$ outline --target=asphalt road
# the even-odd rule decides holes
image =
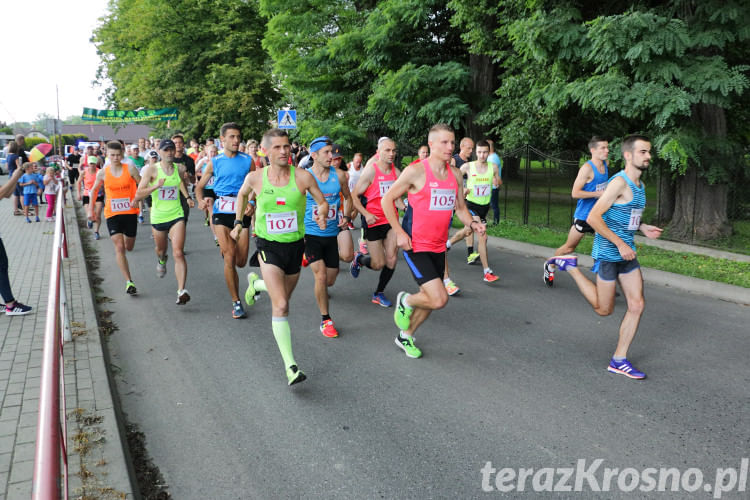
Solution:
[[[176,283],[170,259],[166,278],[157,278],[149,225],[140,226],[136,249],[128,256],[139,296],[127,297],[108,238],[93,243],[100,249],[103,294],[115,300],[106,305],[119,329],[108,341],[124,413],[144,431],[149,451],[176,499],[315,498],[464,498],[483,497],[686,498],[685,490],[665,494],[646,491],[623,492],[614,478],[609,493],[598,492],[584,480],[581,493],[539,493],[531,490],[553,486],[538,469],[575,467],[582,458],[587,469],[599,458],[595,486],[604,487],[603,468],[634,468],[639,471],[652,467],[698,468],[710,484],[719,468],[741,468],[741,458],[750,456],[750,372],[746,356],[750,350],[750,308],[656,286],[646,287],[646,310],[629,358],[650,377],[636,382],[606,371],[625,306],[621,296],[612,317],[598,318],[578,292],[571,278],[560,273],[554,290],[543,286],[540,260],[491,248],[491,265],[502,280],[490,286],[481,281],[481,267],[465,265],[465,246],[459,245],[449,253],[454,279],[464,291],[431,317],[416,336],[424,358],[409,360],[394,344],[392,310],[369,303],[378,275],[367,269],[354,281],[344,265],[331,294],[331,313],[342,336],[327,340],[320,333],[311,272],[305,269],[292,299],[290,320],[295,357],[309,380],[289,389],[271,329],[270,302],[265,294],[243,320],[233,320],[219,253],[198,211],[193,209],[186,246],[192,302],[183,307],[175,305]],[[524,480],[525,492],[517,491],[519,481],[497,482],[486,463],[497,469],[534,468],[537,477]],[[400,289],[415,290],[415,285],[402,258],[387,293],[393,300]],[[747,498],[748,493],[734,491],[721,498]],[[510,484],[515,490],[501,494],[496,485]],[[694,498],[711,497],[703,484]],[[565,472],[555,471],[555,484]],[[564,486],[575,487],[575,476]]]

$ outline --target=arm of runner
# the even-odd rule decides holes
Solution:
[[[0,187],[0,199],[9,198],[13,192],[16,185],[19,179],[23,173],[22,169],[17,168],[9,178],[8,182],[4,184]]]
[[[499,173],[499,168],[497,164],[491,163],[490,164],[493,168],[493,185],[498,187],[502,184],[502,180]]]
[[[136,194],[134,202],[144,199],[163,186],[166,179],[163,178],[158,180],[154,186],[148,186],[152,181],[155,174],[154,167],[155,166],[149,165],[142,170],[142,175]]]
[[[254,192],[252,184],[253,180],[253,172],[247,174],[237,195],[236,205],[235,220],[241,221],[245,215],[245,211],[250,195]],[[236,241],[239,237],[242,230],[242,226],[238,224],[233,227],[229,235]]]
[[[611,242],[617,247],[620,254],[625,260],[633,260],[636,256],[636,252],[628,245],[607,226],[603,219],[603,214],[609,209],[628,186],[625,180],[619,177],[615,177],[610,182],[591,210],[586,221],[597,233]]]
[[[456,206],[456,214],[465,226],[481,235],[483,235],[486,231],[486,225],[473,219],[465,203],[465,195],[463,190],[459,188],[457,193]],[[463,172],[455,167],[450,167],[457,181],[459,187],[461,186],[463,181]]]
[[[103,168],[98,171],[93,185],[89,193],[98,193],[99,188],[103,185],[105,174],[105,169]],[[95,196],[92,196],[92,200],[88,206],[88,214],[89,218],[93,218],[94,202],[96,198]]]
[[[404,203],[403,198],[404,197],[400,196],[395,199],[396,207],[400,210],[406,211],[406,206]],[[401,170],[397,168],[394,167],[394,171],[396,172],[397,178],[402,174]]]
[[[355,187],[351,197],[354,208],[363,216],[364,216],[368,224],[374,223],[376,219],[374,215],[367,211],[365,207],[362,204],[359,198],[364,194],[374,179],[375,171],[374,167],[370,164],[364,168],[362,173]]]
[[[178,170],[180,181],[179,189],[182,194],[186,199],[187,203],[190,208],[194,208],[195,204],[192,198],[189,194],[189,192],[187,188],[189,176],[184,164],[179,164]]]
[[[640,223],[639,229],[644,236],[651,239],[659,238],[662,235],[663,229],[656,226],[650,225],[644,223]]]
[[[305,170],[300,170],[295,175],[298,188],[304,194],[309,193],[313,198],[318,206],[318,214],[314,218],[319,227],[323,230],[327,227],[327,217],[329,206],[325,198],[320,190],[316,181],[312,174]]]
[[[573,185],[571,194],[572,198],[578,199],[591,198],[599,198],[600,192],[583,191],[583,187],[594,178],[594,174],[590,164],[587,161],[579,170]]]
[[[352,209],[351,202],[351,193],[348,187],[348,172],[337,169],[336,170],[341,188],[341,192],[343,195],[343,203],[341,209],[341,213],[344,214],[341,218],[340,228],[346,228],[351,220],[350,214]]]
[[[206,164],[202,171],[200,180],[196,186],[195,193],[196,191],[196,197],[198,201],[198,205],[201,210],[206,210],[208,207],[208,201],[204,199],[204,188],[205,186],[213,175],[213,165],[211,160],[209,159]]]
[[[468,176],[469,167],[467,162],[462,165],[459,170],[461,177],[459,180],[459,186],[464,186],[464,176]],[[463,187],[463,193],[464,197],[469,194],[470,190],[468,187]],[[451,168],[455,168],[455,160],[456,159],[452,158]]]
[[[392,229],[396,232],[397,240],[397,245],[404,250],[412,250],[412,245],[411,239],[399,222],[398,214],[394,208],[394,204],[395,200],[400,199],[414,186],[414,182],[424,170],[423,165],[419,164],[415,166],[409,166],[401,173],[381,199],[381,205],[385,216]]]

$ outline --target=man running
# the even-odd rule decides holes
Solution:
[[[595,136],[590,139],[588,145],[592,158],[581,166],[572,188],[572,197],[578,199],[573,221],[566,242],[556,250],[554,256],[572,254],[586,233],[594,233],[594,229],[587,223],[587,218],[592,208],[605,189],[609,178],[607,160],[609,152],[608,140]],[[544,262],[544,280],[548,287],[554,286],[554,263]]]
[[[304,223],[305,227],[305,255],[315,279],[315,295],[321,315],[320,332],[326,337],[335,339],[339,334],[330,315],[328,288],[334,285],[339,271],[339,260],[351,263],[353,256],[352,238],[346,228],[350,220],[349,212],[351,196],[347,185],[345,172],[332,166],[333,146],[329,138],[324,136],[314,139],[310,146],[310,153],[313,159],[313,164],[308,171],[312,174],[328,204],[328,210],[325,229],[321,229],[317,223],[318,208],[312,195],[308,191]]]
[[[477,161],[466,162],[460,168],[461,173],[466,179],[466,185],[464,191],[467,206],[474,220],[486,225],[486,218],[489,211],[492,185],[499,180],[499,172],[496,166],[487,162],[490,152],[490,146],[486,141],[480,140],[476,146]],[[488,263],[487,246],[487,233],[479,236],[478,252],[474,252],[474,231],[466,227],[461,231],[457,232],[448,242],[448,247],[465,237],[468,255],[467,261],[470,265],[479,257],[483,267],[483,280],[490,283],[499,280],[498,276],[494,274]]]
[[[551,257],[547,262],[555,264],[560,270],[569,272],[581,292],[600,316],[607,316],[613,313],[616,283],[618,280],[627,301],[627,310],[621,323],[617,346],[608,366],[608,371],[635,379],[645,379],[646,374],[634,368],[626,356],[637,330],[644,308],[643,281],[634,241],[634,234],[639,229],[647,238],[659,238],[663,229],[640,222],[646,202],[645,188],[640,179],[649,166],[651,155],[651,142],[646,136],[632,135],[624,139],[621,147],[625,161],[625,169],[613,176],[590,211],[586,222],[596,231],[592,252],[595,263],[593,270],[597,275],[596,283],[592,283],[577,267],[577,257],[568,255]]]
[[[264,134],[260,145],[266,150],[270,163],[268,167],[256,170],[247,175],[238,194],[235,224],[231,234],[233,238],[239,237],[242,227],[241,219],[245,214],[244,208],[252,191],[255,195],[257,243],[262,279],[252,272],[248,274],[248,288],[245,294],[245,300],[248,305],[254,304],[256,293],[267,290],[271,300],[272,310],[272,330],[284,363],[289,386],[303,381],[306,377],[298,367],[292,352],[290,327],[288,321],[290,298],[299,278],[304,246],[304,217],[306,202],[305,196],[309,191],[318,207],[318,214],[313,216],[321,230],[327,227],[326,219],[329,207],[312,175],[307,171],[290,166],[288,162],[291,148],[287,131],[273,128]]]
[[[449,299],[442,281],[445,262],[446,243],[454,209],[462,222],[482,235],[485,230],[485,225],[472,219],[464,201],[461,172],[450,164],[455,138],[452,128],[444,124],[437,124],[431,128],[428,137],[430,156],[419,164],[408,166],[382,199],[383,212],[397,235],[398,246],[403,249],[405,259],[420,289],[416,294],[398,293],[394,320],[400,331],[394,342],[411,358],[420,358],[423,352],[415,346],[414,333],[434,310],[443,308]],[[405,218],[404,227],[398,224],[398,216],[393,202],[408,192],[408,214]]]
[[[103,188],[96,192],[91,190],[98,174],[99,158],[92,154],[86,158],[86,165],[82,174],[79,178],[77,186],[77,191],[78,199],[86,209],[87,217],[87,227],[94,230],[94,240],[100,240],[99,230],[101,221],[101,214],[104,202],[104,193]],[[90,204],[94,210],[86,206]]]
[[[194,202],[189,196],[184,180],[185,176],[184,166],[174,163],[175,146],[170,138],[160,142],[160,152],[161,160],[143,168],[141,180],[137,189],[136,202],[150,196],[152,201],[151,208],[151,222],[157,260],[157,275],[162,278],[166,275],[167,245],[171,242],[174,261],[174,270],[178,285],[176,304],[184,305],[191,299],[186,287],[187,265],[184,253],[185,229],[185,217],[180,200],[180,192],[186,197],[189,207],[194,207]]]
[[[239,152],[241,133],[239,126],[235,123],[225,123],[221,128],[220,134],[224,147],[223,153],[208,160],[208,164],[203,170],[203,174],[196,191],[200,209],[207,209],[211,199],[206,197],[206,187],[212,178],[214,195],[212,220],[214,229],[224,260],[224,276],[232,302],[232,317],[236,319],[245,318],[246,314],[239,299],[239,280],[237,269],[244,267],[248,259],[250,216],[246,215],[239,218],[240,233],[235,237],[229,237],[235,225],[237,194],[249,172],[254,170],[253,161],[250,155]],[[239,208],[244,212],[246,204]]]
[[[135,295],[137,290],[130,273],[126,252],[133,250],[137,233],[138,221],[138,203],[134,201],[138,184],[141,179],[137,169],[133,164],[122,164],[123,152],[122,145],[116,141],[107,143],[108,166],[98,171],[91,191],[96,192],[103,185],[105,196],[104,214],[111,240],[114,245],[117,265],[126,281],[126,294]],[[89,218],[93,219],[93,206],[89,203]]]
[[[398,177],[400,171],[393,164],[397,152],[395,141],[384,136],[378,143],[377,159],[365,167],[352,195],[352,201],[357,210],[364,218],[366,223],[365,236],[368,252],[367,256],[357,251],[350,267],[352,277],[357,278],[363,265],[373,270],[381,270],[377,287],[371,301],[383,307],[392,307],[392,302],[384,295],[384,290],[394,273],[397,262],[397,249],[396,236],[381,207],[381,199]],[[366,206],[360,201],[359,196],[365,196]],[[403,209],[400,198],[398,202]]]

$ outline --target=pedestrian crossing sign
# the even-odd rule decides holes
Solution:
[[[296,129],[297,118],[296,117],[296,110],[278,110],[278,129]]]

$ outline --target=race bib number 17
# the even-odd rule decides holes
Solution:
[[[490,191],[490,184],[476,184],[474,187],[474,196],[479,197],[485,197],[490,196],[491,192]]]

